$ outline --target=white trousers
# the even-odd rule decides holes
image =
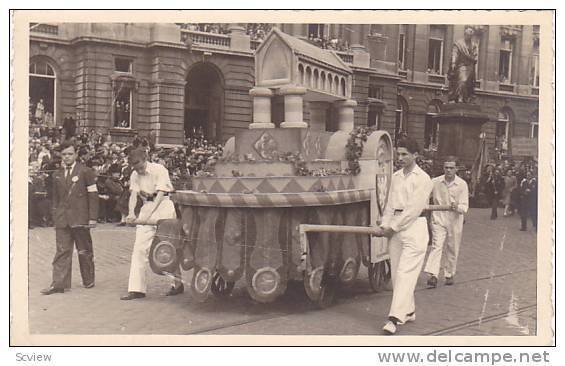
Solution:
[[[136,230],[136,236],[131,258],[131,263],[128,287],[128,291],[133,292],[131,291],[146,293],[147,289],[146,276],[147,269],[149,262],[149,252],[156,230],[156,225],[137,225]],[[169,199],[165,197],[151,217],[156,220],[177,218],[173,202]],[[154,206],[154,202],[146,202],[142,207],[139,215],[139,219],[147,219]]]
[[[389,315],[403,321],[406,319],[406,315],[415,311],[415,304],[414,293],[418,278],[422,268],[426,252],[429,236],[427,226],[427,221],[425,217],[419,217],[405,230],[397,233],[389,239],[389,252],[391,264],[391,276],[393,287],[393,296],[391,305]]]
[[[451,277],[455,275],[458,255],[462,237],[463,221],[463,216],[455,220],[452,220],[448,225],[442,224],[432,223],[432,245],[424,270],[426,272],[437,277],[440,271],[442,257],[444,245],[445,245],[445,256],[443,269],[445,277]]]

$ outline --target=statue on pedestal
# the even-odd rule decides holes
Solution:
[[[464,38],[456,41],[453,46],[450,68],[448,73],[449,89],[448,101],[458,103],[469,103],[474,93],[475,79],[475,65],[477,62],[477,46],[472,40],[474,33],[473,27],[467,27],[464,32]]]

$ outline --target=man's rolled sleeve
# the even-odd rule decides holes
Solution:
[[[461,214],[463,214],[467,213],[469,206],[469,198],[468,187],[465,181],[462,180],[462,185],[463,187],[458,198],[459,205],[458,203],[457,207],[457,211]]]
[[[157,179],[155,189],[158,191],[171,192],[174,190],[171,182],[170,179],[168,170],[163,166],[159,165]]]

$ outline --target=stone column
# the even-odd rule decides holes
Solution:
[[[310,123],[309,125],[311,130],[320,131],[326,131],[326,112],[328,106],[326,102],[309,102],[310,116]]]
[[[297,86],[288,86],[280,89],[280,94],[284,96],[285,121],[280,124],[281,128],[306,128],[308,127],[307,123],[303,121],[303,95],[306,94],[306,88]]]
[[[245,51],[250,51],[250,37],[246,33],[245,27],[240,23],[233,23],[229,25],[228,30],[230,34],[231,41],[230,44],[230,48],[234,50]]]
[[[355,100],[347,99],[349,100],[339,101],[335,103],[335,104],[338,109],[338,130],[340,131],[349,132],[353,130],[354,124],[354,108],[357,104]]]
[[[249,124],[249,129],[269,128],[273,128],[276,126],[272,123],[271,116],[271,98],[273,94],[269,88],[259,87],[255,87],[248,92],[253,98],[253,123]]]

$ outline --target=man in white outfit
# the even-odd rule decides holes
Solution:
[[[156,230],[157,220],[177,218],[173,202],[169,198],[169,194],[174,190],[167,170],[164,165],[148,162],[145,150],[136,149],[129,152],[128,161],[133,170],[130,180],[130,187],[131,193],[129,203],[129,213],[126,219],[127,224],[137,224],[135,241],[132,254],[128,288],[128,293],[120,298],[124,300],[131,300],[145,297],[147,287],[146,274],[149,252]],[[182,282],[177,280],[167,295],[175,295],[183,291]],[[138,196],[144,201],[138,217],[134,214]]]
[[[443,267],[446,285],[452,285],[454,282],[454,276],[456,272],[456,266],[461,242],[464,218],[464,214],[468,211],[469,204],[468,197],[469,196],[467,183],[456,174],[457,170],[456,165],[458,160],[454,157],[447,157],[444,163],[444,175],[434,178],[432,195],[434,204],[439,205],[450,206],[450,211],[434,211],[431,218],[432,228],[432,246],[425,266],[424,271],[430,274],[427,284],[429,288],[435,288],[437,285],[441,262],[444,243],[446,254]]]
[[[419,274],[421,271],[425,256],[429,237],[426,217],[421,215],[428,203],[432,187],[431,178],[415,163],[419,148],[417,142],[408,137],[399,141],[397,145],[397,159],[402,168],[394,173],[392,177],[390,197],[383,215],[380,233],[375,235],[389,237],[389,252],[391,264],[391,276],[393,287],[393,296],[388,320],[382,330],[387,334],[396,334],[397,326],[415,320],[415,307],[414,292]]]

